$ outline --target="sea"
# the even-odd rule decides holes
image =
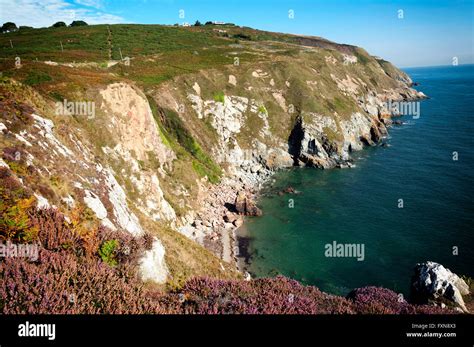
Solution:
[[[417,84],[416,89],[425,93],[430,98],[420,102],[419,115],[405,115],[399,118],[403,124],[391,127],[383,146],[369,147],[353,154],[355,168],[323,170],[311,168],[296,168],[278,172],[264,188],[258,204],[264,212],[262,217],[248,217],[243,227],[238,230],[241,259],[249,273],[254,277],[286,276],[333,294],[345,295],[355,288],[366,286],[381,286],[409,296],[414,266],[421,262],[432,261],[440,263],[457,274],[474,277],[474,200],[474,65],[459,65],[403,69]],[[282,193],[287,187],[292,187],[297,193]]]

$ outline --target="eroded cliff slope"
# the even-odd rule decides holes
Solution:
[[[107,59],[102,46],[90,41],[91,35],[102,35],[108,28],[101,25],[78,29],[39,29],[0,38],[1,46],[11,36],[16,42],[14,51],[2,50],[0,142],[2,154],[1,167],[30,191],[37,209],[51,208],[60,211],[68,221],[102,226],[112,230],[129,232],[133,237],[152,236],[153,243],[141,256],[139,271],[143,279],[159,283],[180,283],[191,276],[239,277],[234,261],[233,230],[243,221],[233,208],[237,194],[242,191],[250,198],[274,171],[296,165],[329,168],[350,166],[350,153],[380,142],[387,133],[393,113],[386,103],[425,97],[411,88],[411,79],[388,62],[370,55],[361,48],[333,43],[323,39],[270,33],[232,26],[197,28],[110,25],[112,38],[127,56],[123,61]],[[39,39],[54,35],[75,35],[63,52],[40,46]],[[8,235],[8,225],[2,225],[2,233]],[[18,204],[22,199],[12,198],[11,203]],[[137,35],[134,41],[128,36],[133,32]],[[15,56],[21,56],[21,64],[16,63]],[[11,206],[2,206],[5,215]]]

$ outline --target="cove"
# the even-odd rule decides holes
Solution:
[[[353,154],[355,168],[323,170],[305,168],[297,168],[277,173],[263,189],[259,204],[264,216],[247,218],[243,227],[238,230],[240,253],[244,258],[246,269],[255,277],[266,277],[281,274],[331,293],[344,295],[354,288],[371,285],[385,287],[409,296],[410,280],[416,263],[431,260],[442,264],[460,275],[474,276],[473,196],[474,118],[474,65],[405,69],[413,80],[420,83],[416,88],[431,98],[421,102],[419,117],[405,116],[398,118],[404,125],[391,127],[385,146],[369,147]],[[364,245],[364,261],[357,261],[357,257],[326,257],[324,245],[334,243]],[[278,193],[292,186],[298,194]]]

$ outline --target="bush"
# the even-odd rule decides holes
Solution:
[[[203,314],[400,314],[453,313],[453,311],[431,306],[417,306],[398,300],[398,295],[392,291],[383,288],[369,287],[357,289],[346,298],[327,294],[312,286],[305,286],[294,280],[279,276],[275,278],[265,278],[248,281],[228,281],[199,278],[188,281],[181,290],[176,291],[167,296],[160,299],[161,304],[168,313]]]
[[[294,280],[279,276],[275,278],[258,279],[250,281],[230,281],[214,280],[201,278],[188,281],[182,289],[162,300],[162,304],[166,306],[168,312],[173,312],[204,314],[317,314],[340,313],[352,313],[350,302],[344,298],[325,294],[315,287],[302,285]]]
[[[77,254],[84,254],[84,241],[70,226],[65,220],[63,215],[55,209],[42,209],[40,210],[36,210],[30,213],[31,222],[38,231],[38,238],[41,244],[46,250],[53,251],[69,250]]]
[[[354,308],[357,313],[370,314],[413,314],[417,313],[424,314],[441,314],[452,313],[452,310],[447,310],[434,306],[421,305],[419,306],[410,304],[407,302],[396,293],[388,289],[384,288],[370,286],[368,287],[358,288],[348,294],[348,298],[354,302]]]
[[[46,82],[48,82],[52,80],[51,76],[44,72],[40,71],[33,71],[29,72],[26,78],[23,82],[24,83],[31,86],[34,85],[40,84]]]
[[[117,264],[114,253],[118,245],[118,244],[117,240],[108,240],[103,243],[100,248],[98,252],[99,255],[104,262],[111,266],[116,266]]]
[[[224,92],[221,91],[214,94],[214,101],[224,103],[225,101],[225,96]]]
[[[7,22],[3,24],[0,30],[2,33],[9,32],[13,32],[18,30],[18,29],[15,23],[11,22]]]
[[[8,124],[8,130],[14,132],[18,132],[22,130],[27,126],[33,124],[33,119],[31,115],[34,111],[32,107],[26,104],[17,101],[17,97],[9,90],[12,86],[11,80],[8,80],[0,82],[0,117],[3,123]]]
[[[85,257],[79,258],[67,251],[53,252],[43,249],[39,252],[39,258],[36,263],[32,263],[25,259],[7,258],[0,263],[0,311],[4,314],[115,314],[161,313],[159,307],[147,298],[143,285],[131,269],[124,268],[120,271],[94,259]]]
[[[9,169],[1,167],[0,170],[0,240],[9,240],[15,242],[27,242],[36,238],[38,229],[30,219],[29,213],[35,209],[35,205],[36,199],[32,196],[31,192],[24,188],[20,182],[14,177]]]
[[[177,113],[171,110],[162,109],[158,109],[155,101],[151,98],[148,99],[155,119],[159,125],[161,134],[168,144],[170,144],[171,137],[183,148],[197,160],[193,162],[193,169],[202,177],[207,175],[210,180],[214,183],[218,182],[222,173],[220,167],[206,154],[187,128],[182,120]],[[161,127],[163,127],[163,132],[162,134]]]
[[[56,28],[61,27],[65,27],[67,26],[65,22],[59,21],[52,25],[52,27]],[[73,26],[72,24],[71,22],[71,26]]]
[[[234,35],[233,34],[233,38],[237,39],[248,40],[252,40],[252,37],[249,35],[242,33],[238,33]]]
[[[78,21],[73,21],[70,25],[70,27],[85,26],[89,25],[84,21],[80,20]]]
[[[150,298],[136,272],[136,261],[143,250],[150,247],[150,237],[144,237],[137,239],[122,231],[112,231],[103,227],[91,232],[97,236],[97,245],[102,243],[101,254],[114,260],[116,266],[112,267],[101,261],[97,254],[85,252],[86,240],[75,232],[60,213],[52,209],[35,211],[31,216],[31,222],[38,228],[39,256],[33,263],[27,258],[0,258],[0,312],[7,314],[84,314],[163,313],[155,299]],[[110,240],[112,233],[115,237],[112,243],[104,240]]]
[[[258,113],[267,115],[268,113],[268,112],[264,105],[260,105],[258,108]]]

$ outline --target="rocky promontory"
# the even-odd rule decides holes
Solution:
[[[469,312],[464,301],[463,296],[470,295],[470,289],[465,280],[461,278],[442,265],[434,262],[429,261],[417,264],[414,270],[414,274],[412,280],[412,295],[415,301],[424,304],[430,303],[444,307],[447,305],[461,310],[461,312]]]

